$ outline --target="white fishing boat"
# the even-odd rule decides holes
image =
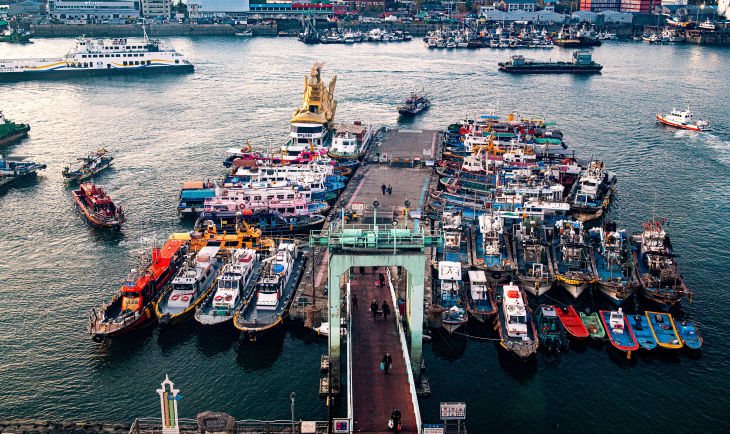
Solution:
[[[681,111],[674,108],[672,110],[669,114],[657,114],[656,118],[660,123],[681,129],[685,129],[702,132],[711,130],[710,124],[709,120],[694,120],[693,114],[688,106],[685,111]]]

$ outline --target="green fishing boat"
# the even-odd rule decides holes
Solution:
[[[26,124],[18,124],[5,118],[1,110],[0,113],[0,145],[11,143],[27,136],[30,126]]]
[[[580,317],[591,337],[595,339],[603,339],[605,336],[605,330],[603,326],[597,313],[592,313],[588,315],[580,311]]]

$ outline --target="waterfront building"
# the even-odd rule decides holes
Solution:
[[[142,14],[145,18],[160,17],[167,19],[171,16],[171,0],[142,0]]]
[[[536,0],[501,0],[500,3],[503,11],[508,12],[520,11],[529,12],[534,12],[536,9]]]
[[[688,4],[688,0],[661,0],[661,5],[664,6],[687,6]]]
[[[659,5],[660,0],[621,0],[620,12],[637,13],[651,13],[654,5]]]
[[[376,9],[385,11],[393,7],[395,1],[391,0],[346,0],[346,2],[351,8],[355,10],[360,9],[366,10],[371,9]]]
[[[250,9],[248,0],[189,0],[187,6],[189,17],[194,20],[216,18],[245,18],[247,13]]]
[[[141,15],[141,0],[99,0],[95,1],[73,0],[48,0],[47,6],[49,15],[52,19],[56,19],[66,23],[79,23],[77,24],[104,22],[112,23],[117,22],[123,22],[130,18],[139,18]]]
[[[621,4],[621,0],[580,0],[580,10],[583,11],[597,12],[606,11],[619,11]]]
[[[38,16],[42,15],[45,11],[46,7],[45,3],[39,0],[24,0],[13,3],[9,3],[7,11],[9,16],[23,16],[27,17]]]

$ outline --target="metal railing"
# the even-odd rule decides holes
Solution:
[[[350,292],[351,288],[351,284],[349,281],[347,284],[347,358],[347,400],[349,425],[352,432],[354,428],[354,416],[353,403],[354,399],[353,394],[353,380],[352,357],[352,351],[351,326],[352,322],[351,309],[351,297]]]
[[[398,328],[399,335],[401,343],[401,348],[405,362],[408,378],[408,380],[417,428],[418,433],[422,432],[422,422],[415,384],[408,347],[400,313],[400,311],[397,307],[397,300],[391,277],[390,266],[386,270],[389,288],[391,293],[393,310],[394,310]]]
[[[327,246],[330,250],[334,249],[355,251],[362,250],[401,250],[408,249],[422,250],[426,246],[431,246],[439,244],[441,238],[439,233],[428,234],[422,231],[400,228],[387,225],[349,224],[343,225],[334,225],[329,229],[311,231],[309,243],[311,247]]]
[[[269,433],[273,434],[286,433],[292,434],[292,420],[276,420],[272,421],[252,420],[240,420],[235,422],[235,433],[239,434],[250,433]],[[162,420],[159,418],[136,418],[130,428],[129,434],[154,433],[162,433]],[[301,433],[304,424],[314,424],[314,432],[318,434],[323,434],[328,433],[329,423],[325,421],[318,421],[308,422],[297,421],[295,424],[295,430],[293,434]],[[201,432],[196,419],[179,418],[177,422],[181,433],[197,433]]]

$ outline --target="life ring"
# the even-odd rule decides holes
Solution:
[[[548,326],[544,326],[542,330],[543,335],[544,334],[547,334],[549,330],[549,327]]]
[[[173,295],[172,297],[171,295],[171,300],[177,300],[179,297],[179,295]]]
[[[217,295],[219,296],[215,296],[214,300],[216,301],[220,301],[223,300],[223,296]]]
[[[189,296],[185,295],[184,294],[181,298],[181,301],[186,302],[189,300]]]
[[[225,189],[222,191],[222,195],[225,196],[229,195],[228,194],[228,190],[226,189]]]
[[[232,296],[231,295],[227,295],[225,298],[226,301],[230,301],[232,300]]]
[[[246,207],[245,203],[239,203],[238,207],[242,212]]]

